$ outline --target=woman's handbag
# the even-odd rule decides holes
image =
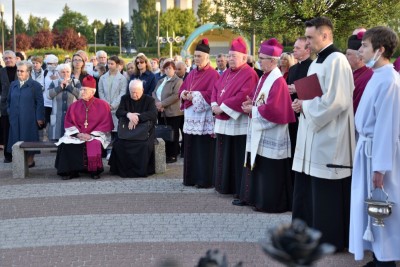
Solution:
[[[151,121],[148,121],[137,124],[135,128],[130,129],[128,128],[129,120],[129,119],[123,117],[119,119],[118,126],[118,137],[119,139],[135,141],[144,141],[148,139],[149,137],[149,132],[151,128]]]
[[[163,112],[162,111],[162,116],[164,119],[164,123],[165,125],[160,124],[156,124],[155,127],[155,132],[156,138],[161,138],[165,141],[173,142],[174,140],[174,130],[171,125],[167,125],[165,113]]]

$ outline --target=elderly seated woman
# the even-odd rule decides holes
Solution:
[[[113,144],[113,148],[109,162],[110,168],[110,172],[125,178],[144,177],[155,173],[155,164],[154,147],[155,131],[154,127],[157,117],[157,111],[154,99],[150,96],[144,94],[143,82],[135,78],[129,84],[129,94],[122,96],[119,107],[116,112],[120,124],[125,121],[129,129],[134,131],[140,127],[139,125],[144,123],[149,125],[148,134],[145,140],[131,140],[123,139],[120,127],[118,129],[118,138]]]

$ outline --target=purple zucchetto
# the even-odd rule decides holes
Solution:
[[[260,46],[259,53],[260,53],[273,57],[280,57],[282,53],[283,49],[283,45],[278,42],[277,39],[273,38],[263,41]]]
[[[245,40],[241,37],[235,38],[232,42],[231,46],[230,51],[234,51],[239,52],[245,54],[247,54],[247,48]]]

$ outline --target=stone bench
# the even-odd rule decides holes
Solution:
[[[12,170],[13,178],[26,178],[29,174],[28,162],[27,161],[26,152],[31,151],[42,151],[57,152],[57,146],[52,142],[27,142],[19,141],[13,145],[12,150],[12,154],[13,158],[12,163]],[[166,170],[165,141],[158,137],[155,141],[155,170],[156,174],[164,173]]]

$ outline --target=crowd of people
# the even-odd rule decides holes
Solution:
[[[388,27],[359,28],[349,37],[346,53],[340,52],[333,44],[333,24],[328,18],[319,17],[305,22],[305,35],[297,38],[292,52],[283,52],[283,46],[274,37],[263,41],[259,46],[257,63],[248,53],[246,42],[240,37],[233,39],[228,54],[216,55],[216,69],[210,65],[210,46],[207,39],[201,39],[196,45],[192,61],[178,56],[171,58],[147,58],[142,52],[126,65],[117,55],[109,57],[105,51],[99,51],[89,59],[85,51],[77,51],[70,60],[60,64],[56,55],[32,56],[28,62],[9,49],[2,54],[6,66],[0,69],[1,95],[1,144],[4,150],[4,163],[12,162],[11,146],[18,141],[54,140],[58,148],[55,164],[58,174],[64,179],[71,179],[87,172],[93,179],[98,179],[103,171],[102,157],[108,156],[111,173],[123,177],[145,177],[155,173],[154,150],[157,123],[172,127],[174,139],[166,141],[166,163],[176,162],[179,156],[183,158],[183,185],[201,188],[214,188],[218,193],[233,195],[232,205],[240,206],[249,205],[257,212],[278,213],[291,211],[293,219],[298,218],[322,232],[322,242],[332,243],[338,252],[348,250],[355,254],[356,260],[363,259],[365,250],[373,251],[373,260],[365,266],[395,266],[395,261],[400,260],[400,233],[397,226],[400,221],[400,185],[399,181],[400,137],[400,76],[390,60],[398,45],[398,35]],[[391,201],[395,202],[391,216],[385,220],[385,227],[373,227],[366,211],[364,200],[369,197],[374,189],[384,187]],[[28,167],[35,167],[34,152],[28,154]],[[310,89],[313,76],[317,82]]]

